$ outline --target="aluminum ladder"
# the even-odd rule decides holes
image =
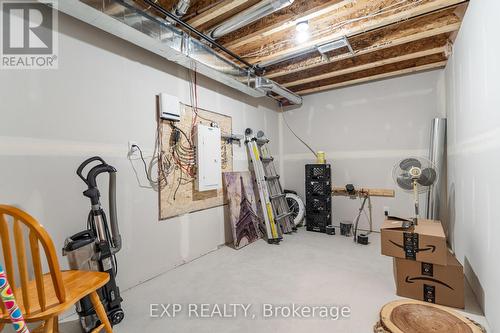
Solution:
[[[258,151],[258,157],[256,163],[257,168],[260,169],[264,180],[264,187],[267,187],[267,195],[273,211],[274,219],[279,227],[277,231],[287,234],[297,230],[293,221],[293,217],[286,200],[285,195],[280,182],[280,177],[276,170],[275,164],[268,145],[269,141],[265,136],[264,132],[259,131],[256,137],[251,138]]]

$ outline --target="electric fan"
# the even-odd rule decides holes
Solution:
[[[404,159],[394,166],[393,171],[393,178],[397,185],[405,191],[413,193],[414,197],[415,211],[414,225],[418,224],[419,212],[419,195],[427,191],[437,180],[438,175],[432,162],[425,158],[419,157],[412,157]],[[404,227],[409,227],[413,224],[404,224]]]

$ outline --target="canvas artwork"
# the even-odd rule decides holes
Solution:
[[[224,184],[229,207],[229,215],[233,238],[234,247],[237,249],[241,248],[257,240],[263,236],[265,232],[264,226],[258,210],[257,201],[254,189],[254,184],[250,172],[225,172],[223,175]]]

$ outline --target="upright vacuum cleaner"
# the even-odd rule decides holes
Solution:
[[[121,322],[125,316],[121,306],[122,299],[116,281],[117,268],[116,253],[120,251],[122,245],[116,215],[116,169],[108,164],[100,157],[95,156],[86,160],[77,168],[77,174],[89,188],[83,192],[84,196],[90,199],[91,207],[87,222],[87,229],[66,239],[63,254],[68,257],[70,269],[98,271],[110,273],[110,281],[98,291],[110,321],[113,326]],[[90,332],[101,324],[96,314],[89,297],[86,297],[76,304],[76,309],[80,319],[81,326],[84,332]],[[110,226],[100,202],[100,195],[96,179],[102,173],[109,173],[109,196]],[[82,174],[83,170],[94,161],[99,163],[91,168],[85,178]]]

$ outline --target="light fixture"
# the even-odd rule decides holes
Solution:
[[[308,40],[310,36],[309,35],[307,32],[298,32],[296,35],[296,40],[299,44],[300,43],[304,42]]]
[[[309,27],[309,25],[308,21],[301,21],[296,24],[296,28],[297,32],[304,32],[308,31]]]
[[[301,21],[296,24],[296,31],[297,31],[296,36],[296,40],[299,44],[300,43],[307,41],[309,39],[310,35],[308,31],[309,30],[309,26],[308,21]]]
[[[333,41],[329,42],[325,44],[320,45],[316,48],[322,54],[346,47],[350,50],[348,51],[352,53],[354,52],[347,38],[345,37],[341,37],[343,38]]]

